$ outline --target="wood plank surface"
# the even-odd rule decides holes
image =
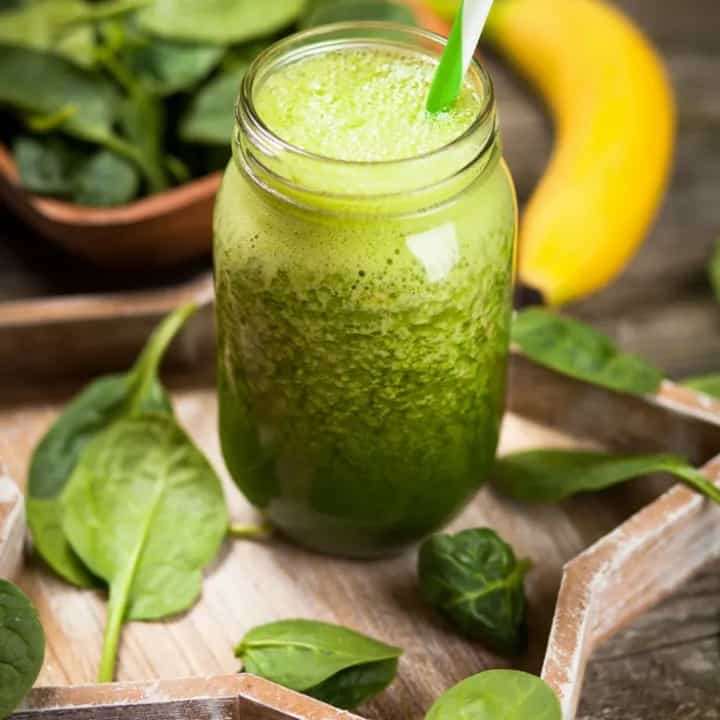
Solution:
[[[720,667],[720,564],[708,568],[669,600],[646,615],[596,653],[588,669],[578,720],[717,720],[720,716],[720,700],[718,694],[718,671]]]

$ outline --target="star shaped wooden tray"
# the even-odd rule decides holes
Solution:
[[[302,616],[339,622],[406,648],[397,681],[378,700],[359,710],[364,717],[420,720],[435,697],[468,674],[509,664],[459,635],[421,602],[415,579],[415,553],[369,563],[338,560],[308,553],[277,539],[269,543],[228,543],[205,579],[203,598],[191,612],[166,622],[128,625],[123,637],[116,685],[92,685],[99,656],[105,601],[98,592],[72,589],[53,576],[28,550],[21,492],[32,448],[75,387],[30,389],[17,383],[3,387],[0,403],[0,454],[6,469],[0,485],[0,576],[14,578],[36,602],[48,635],[46,661],[37,686],[17,715],[21,720],[100,718],[237,718],[243,720],[329,720],[355,717],[257,678],[240,674],[231,647],[251,626],[275,619]],[[586,664],[593,648],[637,615],[669,594],[699,568],[720,556],[720,509],[691,492],[659,478],[630,483],[627,487],[546,507],[520,506],[485,489],[450,530],[489,524],[536,564],[526,583],[530,603],[531,649],[518,666],[541,673],[559,694],[566,720],[574,718]],[[602,447],[639,453],[665,451],[684,455],[713,479],[720,479],[720,461],[712,458],[720,448],[720,404],[666,381],[657,396],[638,398],[590,386],[537,366],[515,352],[511,364],[511,389],[501,451],[535,447]],[[179,417],[218,468],[222,467],[215,429],[216,400],[212,383],[203,372],[170,380]],[[148,326],[180,300],[170,292],[149,302],[143,295],[123,306],[122,323]],[[250,520],[254,513],[228,481],[227,490],[233,516]],[[209,281],[181,290],[183,301],[194,296],[210,312]],[[199,330],[190,328],[178,346],[185,349]]]

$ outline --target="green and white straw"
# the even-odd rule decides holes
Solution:
[[[446,48],[436,71],[427,101],[427,110],[433,114],[448,110],[453,106],[460,94],[466,74],[470,66],[476,48],[493,4],[493,0],[463,0],[458,11]]]

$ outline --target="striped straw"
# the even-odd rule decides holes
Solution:
[[[448,110],[453,106],[460,94],[465,76],[470,66],[476,48],[492,7],[493,0],[463,0],[458,11],[447,45],[435,74],[427,100],[427,110],[433,114]]]

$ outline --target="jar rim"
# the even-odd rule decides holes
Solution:
[[[269,154],[284,153],[310,161],[349,168],[400,167],[420,161],[427,161],[440,156],[471,138],[486,125],[495,112],[495,92],[491,77],[475,56],[472,60],[471,69],[479,78],[482,91],[481,105],[472,123],[458,136],[449,142],[437,148],[404,158],[385,160],[350,160],[331,157],[313,152],[293,144],[282,138],[265,123],[255,107],[253,90],[260,71],[271,62],[281,62],[283,58],[292,57],[292,50],[296,49],[299,55],[302,48],[342,46],[347,44],[351,37],[341,37],[333,44],[309,43],[314,39],[361,31],[389,32],[403,34],[412,39],[429,41],[443,50],[447,44],[447,38],[428,30],[387,21],[351,21],[328,24],[295,33],[273,44],[264,50],[253,60],[242,81],[238,98],[235,105],[235,119],[238,124],[255,136],[256,140]],[[494,133],[490,132],[478,152],[479,157],[494,143]],[[362,38],[365,42],[370,41],[379,45],[392,43],[389,39],[380,37]]]

